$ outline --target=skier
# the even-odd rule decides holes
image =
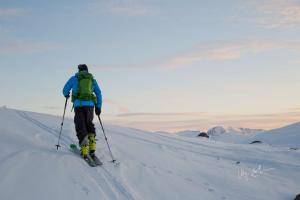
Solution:
[[[78,72],[68,80],[63,89],[63,94],[66,98],[70,98],[70,92],[72,89],[72,100],[75,113],[74,121],[78,139],[81,153],[84,159],[87,159],[88,153],[93,159],[95,158],[96,144],[96,134],[95,127],[93,123],[94,113],[94,106],[95,108],[95,112],[98,117],[101,114],[102,100],[101,90],[100,89],[97,82],[93,77],[93,75],[88,72],[88,66],[85,64],[78,64]]]

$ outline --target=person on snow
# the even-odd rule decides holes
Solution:
[[[94,113],[94,109],[95,107],[95,112],[98,117],[101,113],[102,101],[102,97],[100,88],[96,80],[94,79],[92,74],[88,72],[88,66],[85,64],[79,64],[78,67],[78,72],[67,81],[63,89],[63,94],[66,98],[70,98],[70,92],[72,89],[72,99],[73,105],[75,112],[74,122],[77,135],[81,149],[81,155],[86,159],[89,153],[92,158],[95,156],[96,146],[96,134],[95,127],[93,123]]]

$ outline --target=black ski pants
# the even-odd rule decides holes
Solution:
[[[94,107],[86,106],[80,106],[82,107],[77,107],[73,110],[75,110],[75,114],[74,121],[78,139],[79,141],[80,146],[82,142],[87,135],[91,133],[96,134],[95,129],[95,127],[93,123],[94,113]]]

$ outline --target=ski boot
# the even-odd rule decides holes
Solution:
[[[89,154],[90,156],[94,161],[97,165],[101,165],[103,164],[95,154],[96,148],[96,135],[93,133],[92,133],[88,135],[89,143]]]
[[[96,135],[92,133],[88,135],[89,145],[89,153],[91,156],[91,157],[95,155],[96,147]]]
[[[81,149],[80,149],[82,157],[85,159],[89,158],[88,157],[89,150],[89,146],[88,139],[85,137],[83,141],[82,141],[80,145]]]

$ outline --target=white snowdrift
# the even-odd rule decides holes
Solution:
[[[0,199],[7,200],[90,200],[100,199],[105,200],[130,199],[143,200],[202,200],[216,200],[220,199],[235,200],[291,200],[299,192],[300,178],[300,152],[263,145],[254,145],[228,144],[220,142],[199,140],[172,135],[151,133],[132,129],[105,125],[105,114],[103,118],[108,138],[115,156],[121,163],[120,167],[115,167],[108,162],[110,159],[104,139],[97,124],[98,140],[97,152],[104,163],[104,167],[91,168],[82,160],[68,151],[68,144],[76,142],[72,119],[67,119],[64,126],[61,147],[58,152],[55,147],[61,120],[60,117],[39,114],[1,108],[0,116]]]

